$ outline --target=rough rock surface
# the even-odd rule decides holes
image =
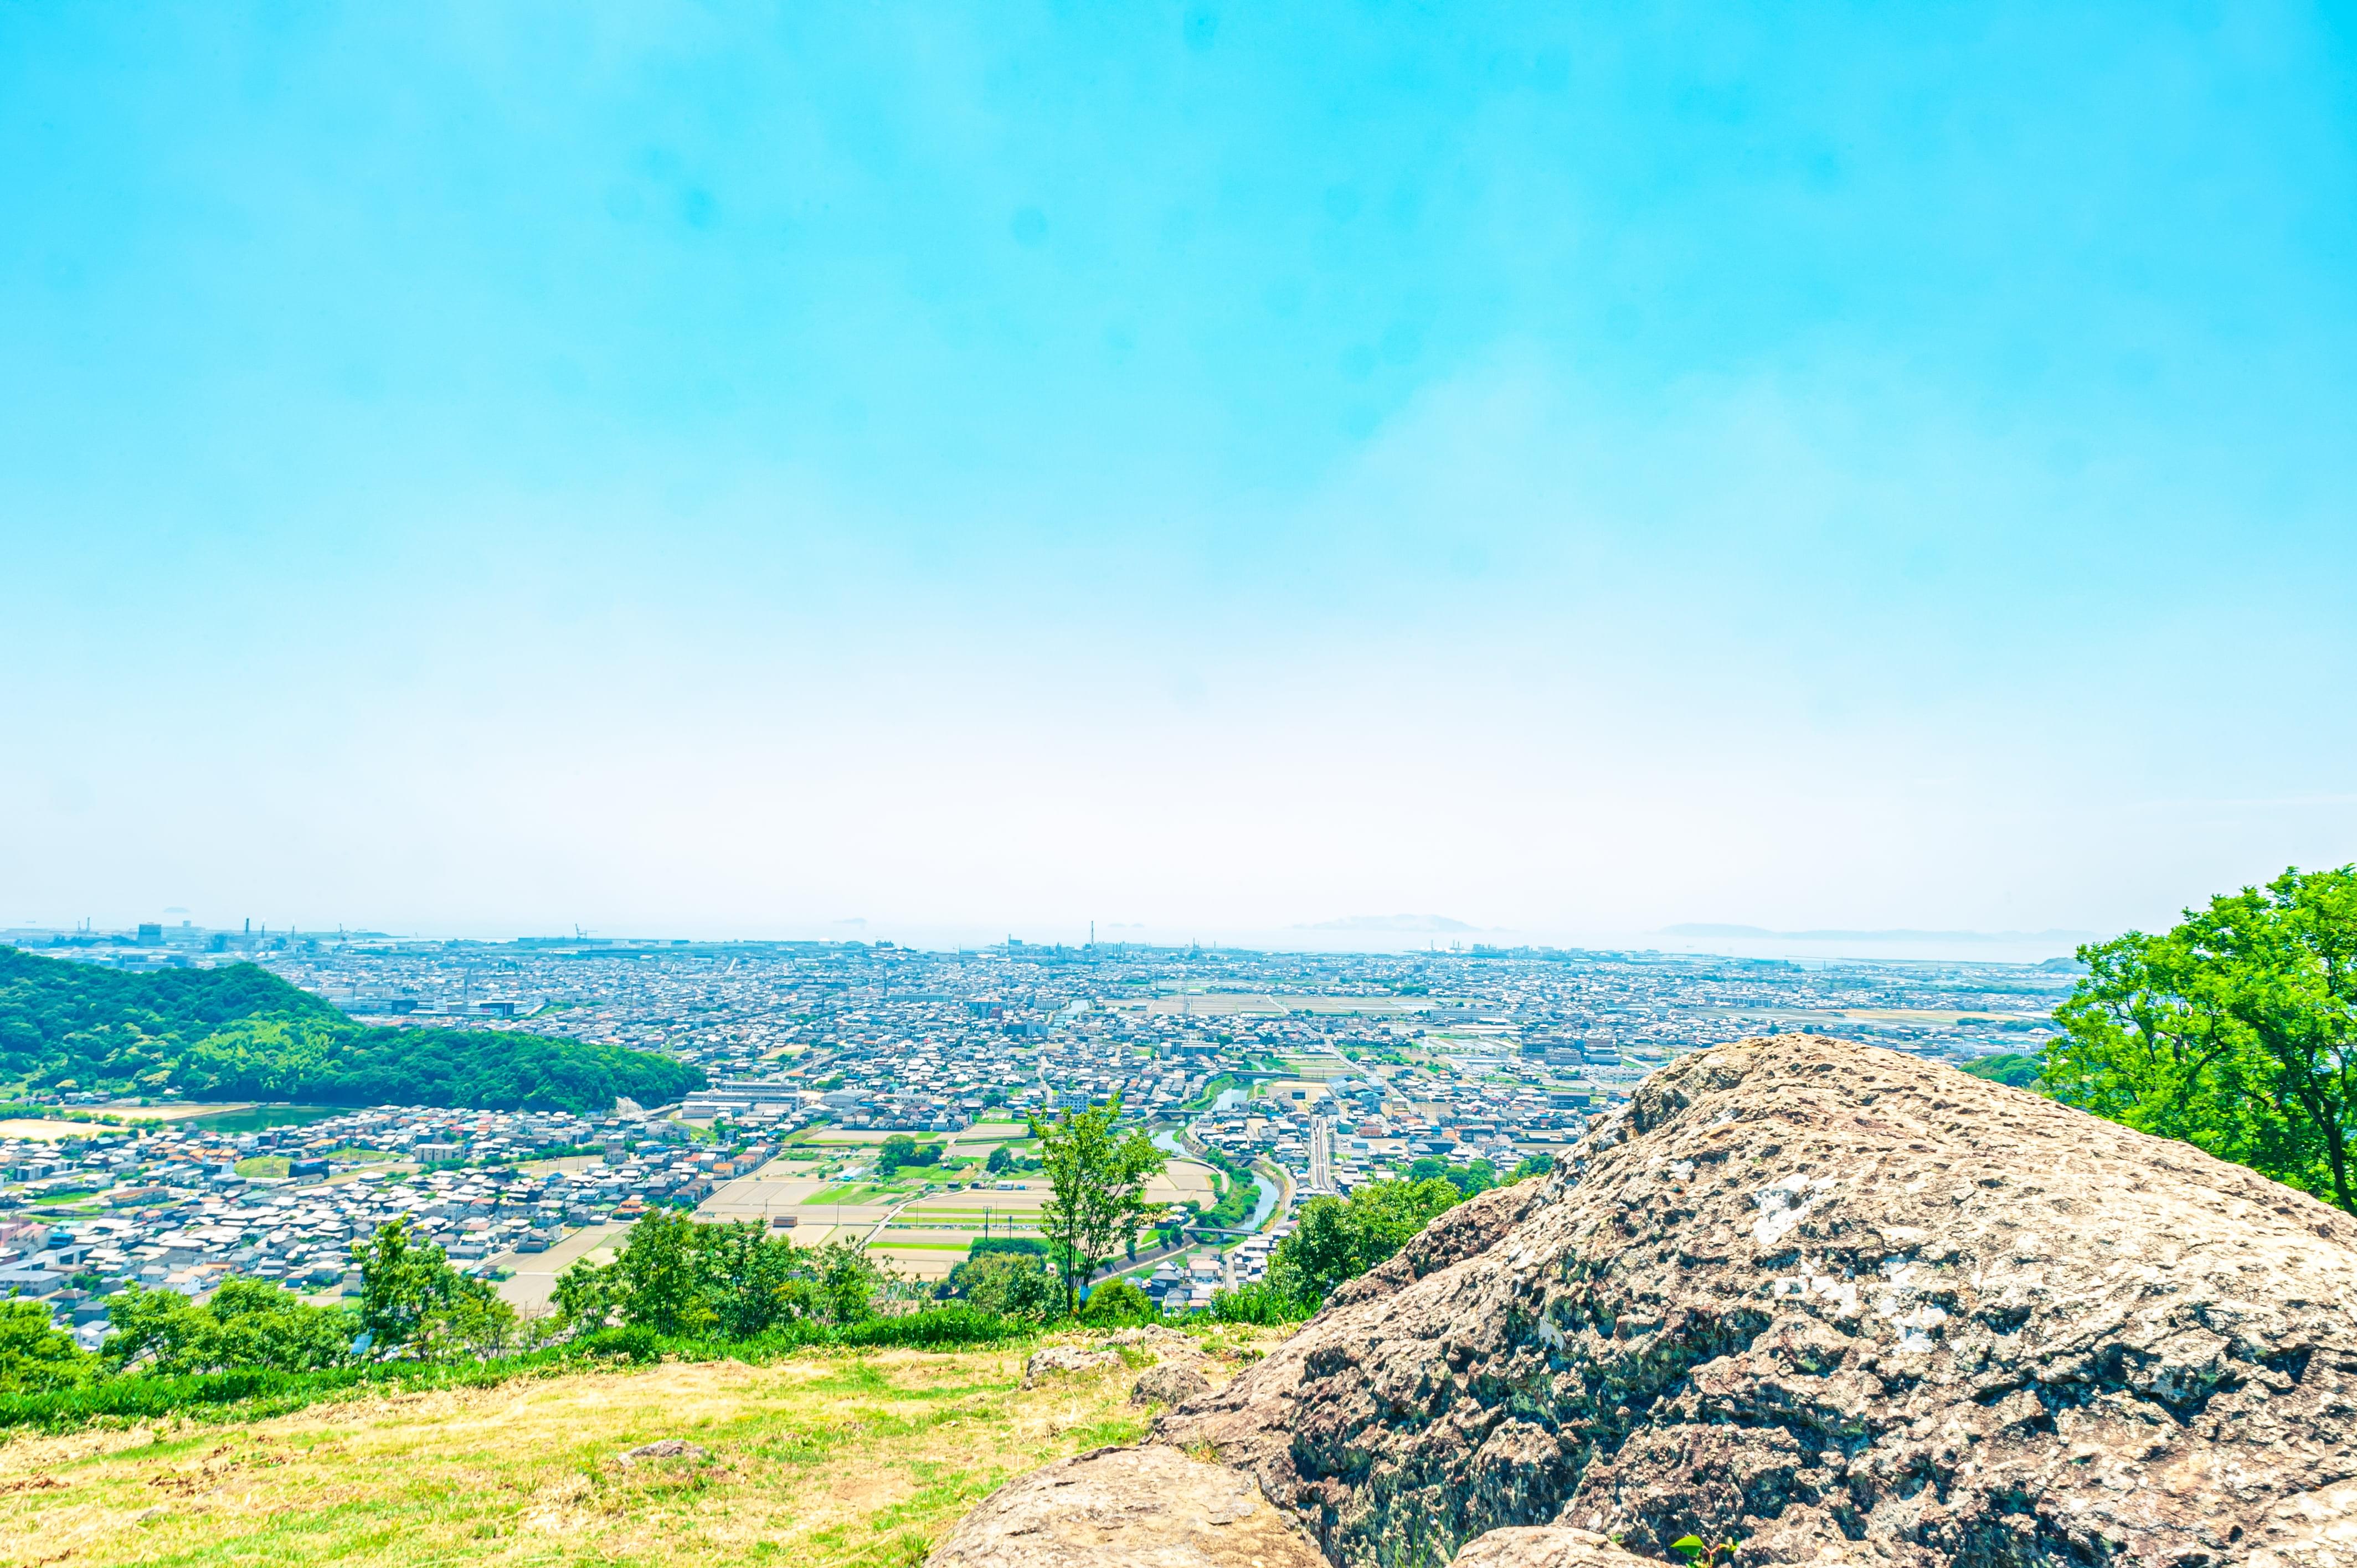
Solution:
[[[1330,1562],[1351,1567],[1438,1561],[1500,1527],[1557,1524],[1611,1535],[1632,1552],[1660,1560],[1681,1535],[1740,1539],[1742,1563],[2257,1564],[2264,1568],[2357,1563],[2357,1221],[2249,1171],[1928,1061],[1819,1037],[1783,1035],[1695,1053],[1654,1074],[1550,1176],[1444,1215],[1409,1251],[1346,1292],[1266,1360],[1158,1422],[1157,1441],[1211,1445],[1313,1530]]]
[[[1148,1368],[1139,1375],[1128,1402],[1135,1406],[1155,1402],[1174,1405],[1207,1393],[1211,1386],[1197,1360],[1174,1359]]]
[[[929,1568],[1325,1568],[1316,1547],[1292,1519],[1268,1504],[1249,1477],[1226,1466],[1195,1461],[1169,1447],[1103,1448],[1048,1466],[1001,1487],[963,1520],[929,1558]]]
[[[1054,1374],[1083,1374],[1099,1372],[1125,1365],[1119,1354],[1114,1350],[1071,1345],[1051,1345],[1034,1353],[1027,1361],[1022,1386],[1027,1389],[1034,1388],[1042,1378]]]
[[[1139,1347],[1153,1351],[1159,1359],[1189,1358],[1199,1360],[1206,1359],[1200,1343],[1189,1335],[1157,1324],[1150,1324],[1116,1330],[1107,1337],[1107,1343],[1114,1346]]]
[[[703,1446],[683,1439],[668,1438],[656,1440],[627,1451],[619,1456],[625,1464],[658,1459],[679,1458],[700,1461],[709,1456]]]
[[[1659,1568],[1650,1561],[1627,1552],[1604,1535],[1567,1527],[1507,1527],[1485,1532],[1466,1545],[1452,1560],[1451,1568]]]

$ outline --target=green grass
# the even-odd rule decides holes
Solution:
[[[803,1201],[802,1208],[823,1205],[892,1204],[916,1194],[920,1188],[921,1183],[882,1185],[866,1182],[856,1182],[824,1189]]]
[[[876,1317],[856,1325],[795,1324],[750,1341],[667,1339],[644,1329],[608,1329],[570,1343],[488,1361],[398,1362],[300,1372],[253,1369],[170,1377],[136,1375],[99,1379],[86,1386],[45,1391],[0,1393],[0,1427],[68,1432],[84,1425],[167,1417],[186,1421],[239,1420],[352,1397],[455,1388],[478,1388],[619,1361],[640,1363],[666,1358],[688,1361],[767,1362],[815,1348],[855,1349],[902,1348],[943,1351],[1022,1342],[1038,1332],[1033,1327],[956,1305],[909,1316]]]
[[[97,1196],[97,1190],[84,1188],[57,1191],[40,1195],[33,1200],[38,1205],[79,1205],[85,1204]]]
[[[239,1160],[234,1166],[237,1175],[249,1177],[285,1177],[289,1173],[291,1159],[286,1155],[256,1155]]]
[[[635,1369],[560,1367],[492,1386],[375,1391],[337,1406],[196,1427],[166,1417],[133,1429],[58,1438],[21,1435],[0,1448],[0,1533],[9,1561],[182,1565],[186,1568],[617,1563],[668,1568],[743,1562],[792,1563],[794,1568],[916,1567],[959,1517],[1006,1479],[1060,1456],[1143,1437],[1148,1418],[1126,1405],[1126,1371],[1020,1388],[1024,1345],[950,1352],[806,1348],[765,1363],[677,1360]],[[704,1446],[705,1458],[623,1464],[624,1449],[673,1435]]]

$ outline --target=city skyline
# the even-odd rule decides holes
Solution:
[[[1430,916],[1360,917],[1265,929],[1203,929],[1098,919],[1037,923],[1019,929],[872,922],[861,917],[767,930],[554,929],[383,930],[356,922],[242,918],[210,926],[182,906],[171,906],[150,920],[0,923],[0,943],[85,950],[101,960],[138,960],[143,953],[175,963],[229,961],[273,938],[394,947],[475,943],[490,954],[511,944],[712,950],[777,944],[898,948],[932,954],[1095,950],[1169,955],[1183,964],[1187,953],[1384,957],[1540,950],[1602,955],[1619,952],[1868,964],[2050,965],[2105,934],[2069,929],[1986,931],[1912,929],[1776,931],[1738,924],[1688,923],[1648,930],[1535,933]]]

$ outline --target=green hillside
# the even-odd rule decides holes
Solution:
[[[0,1086],[150,1094],[169,1089],[195,1098],[286,1100],[325,1104],[392,1103],[602,1112],[621,1094],[651,1105],[672,1101],[705,1081],[700,1069],[656,1054],[518,1032],[362,1026],[320,999],[253,965],[130,974],[0,947]]]

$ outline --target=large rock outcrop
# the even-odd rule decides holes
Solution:
[[[1041,1468],[1006,1485],[966,1517],[930,1556],[929,1568],[1325,1568],[1318,1550],[1295,1520],[1266,1502],[1249,1477],[1216,1464],[1200,1462],[1167,1446],[1098,1449]]]
[[[1659,1560],[1685,1534],[1741,1541],[1740,1563],[1958,1563],[2357,1564],[2357,1221],[2246,1170],[1920,1059],[1815,1036],[1750,1040],[1684,1058],[1659,1072],[1552,1177],[1463,1205],[1334,1302],[1263,1364],[1162,1418],[1155,1437],[1239,1467],[1342,1568],[1439,1563],[1491,1530],[1555,1526],[1487,1541],[1467,1561],[1600,1561],[1619,1548]]]

